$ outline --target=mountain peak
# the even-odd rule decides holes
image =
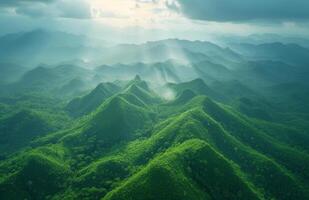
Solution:
[[[134,81],[142,81],[141,77],[138,75],[136,75],[134,79]]]
[[[108,145],[113,144],[113,142],[124,140],[132,138],[136,130],[144,127],[144,124],[150,120],[149,113],[141,107],[134,105],[129,102],[120,95],[114,97],[105,103],[101,105],[90,120],[90,131],[86,132],[87,134],[90,133],[96,135],[104,140],[104,144]]]
[[[147,83],[145,82],[147,81],[142,80],[140,76],[138,75],[136,75],[134,79],[128,83],[126,87],[127,89],[132,88],[130,87],[134,85],[137,86],[142,89],[149,92],[150,90]]]
[[[80,98],[76,98],[69,102],[69,103],[66,108],[70,113],[72,115],[76,117],[88,114],[93,111],[97,108],[107,99],[119,91],[120,89],[116,84],[110,83],[106,82],[108,83],[101,83],[87,95],[84,96]]]

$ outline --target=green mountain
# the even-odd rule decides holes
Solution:
[[[15,152],[19,150],[24,147],[28,146],[30,141],[37,137],[42,136],[54,130],[52,126],[48,121],[48,120],[39,114],[28,110],[24,110],[10,116],[4,118],[0,120],[0,147],[2,154],[10,153]]]
[[[28,71],[19,79],[15,82],[9,84],[2,88],[4,91],[4,95],[7,96],[17,94],[26,94],[31,93],[44,94],[48,96],[56,96],[61,97],[67,95],[68,97],[68,92],[63,96],[63,90],[71,84],[73,80],[81,78],[82,76],[85,81],[89,75],[90,77],[90,71],[84,68],[72,65],[58,65],[54,67],[46,66],[42,65]],[[83,85],[79,85],[79,87],[73,89],[76,91],[80,90],[84,90]]]
[[[125,94],[129,94],[133,95],[137,98],[141,100],[141,101],[146,104],[144,105],[156,103],[160,102],[160,97],[158,96],[152,91],[151,90],[145,81],[141,80],[140,76],[137,75],[125,88],[124,91]]]
[[[213,98],[217,100],[222,100],[224,97],[222,95],[211,88],[201,79],[196,79],[191,81],[178,84],[174,84],[170,83],[166,86],[168,87],[175,91],[177,94],[181,94],[184,90],[191,90],[197,94],[200,95],[205,95]]]
[[[169,102],[169,104],[180,105],[182,105],[186,103],[196,96],[196,93],[189,89],[187,89],[183,91],[176,97],[177,98],[173,101]]]
[[[75,96],[77,96],[83,94],[87,89],[87,84],[80,78],[75,78],[70,81],[62,86],[56,93],[61,95],[70,97]]]
[[[181,144],[171,148],[161,155],[152,160],[146,167],[131,177],[121,186],[110,193],[103,199],[189,199],[259,199],[258,196],[246,182],[240,178],[233,166],[206,143],[201,140],[196,139],[194,140],[188,140]],[[228,177],[229,186],[224,185],[225,177]],[[224,188],[223,192],[220,188]]]
[[[160,99],[141,77],[137,76],[123,87],[110,83],[100,84],[89,94],[79,99],[80,105],[75,109],[80,111],[91,106],[91,111],[85,113],[70,127],[32,139],[31,148],[25,149],[4,159],[0,163],[0,199],[7,199],[202,199],[309,199],[309,162],[308,147],[309,137],[301,128],[287,127],[283,124],[250,116],[232,104],[219,103],[221,94],[234,99],[238,94],[230,88],[240,83],[233,83],[230,87],[216,83],[217,88],[222,88],[222,94],[215,92],[200,79],[184,83],[167,85],[178,94],[175,99],[169,101]],[[244,96],[259,95],[244,87]],[[252,103],[248,100],[242,99],[248,104]]]
[[[81,116],[87,114],[88,114],[93,111],[102,104],[102,102],[116,93],[120,91],[120,87],[112,83],[101,83],[92,91],[88,94],[82,97],[76,98],[70,101],[67,106],[66,108],[70,113],[71,115],[76,116]]]

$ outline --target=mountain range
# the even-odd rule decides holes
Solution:
[[[148,42],[143,44],[120,44],[102,48],[93,54],[95,61],[83,66],[72,60],[72,56],[77,58],[82,55],[75,51],[62,50],[71,54],[61,58],[54,52],[42,50],[42,45],[48,40],[57,41],[64,45],[87,43],[85,37],[42,31],[13,34],[0,38],[0,42],[14,50],[19,49],[14,65],[8,53],[0,50],[0,58],[7,58],[1,68],[4,73],[0,83],[0,199],[45,199],[49,200],[68,199],[136,200],[179,199],[205,200],[238,199],[261,199],[296,200],[309,199],[309,120],[308,49],[297,44],[271,43],[239,43],[222,46],[209,42],[172,39]],[[36,60],[46,64],[34,65],[20,61],[35,53],[42,51],[42,57]],[[57,62],[50,63],[44,55],[51,55]],[[63,48],[56,43],[49,43],[52,47]]]

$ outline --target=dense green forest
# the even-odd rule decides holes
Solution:
[[[28,56],[20,46],[15,48],[13,44],[30,37],[38,47],[46,35],[54,34],[40,30],[10,37],[10,42],[6,37],[7,45],[11,46],[10,52],[0,51],[0,57],[3,61],[0,65],[0,102],[0,200],[40,199],[61,200],[65,199],[140,200],[187,200],[258,199],[301,200],[309,199],[309,49],[296,44],[272,43],[258,44],[230,43],[226,48],[207,42],[179,40],[164,40],[136,45],[118,45],[102,50],[102,64],[90,67],[75,62],[24,67],[22,63],[14,64],[14,58],[8,57],[18,48],[18,55]],[[57,38],[78,40],[57,32]],[[51,58],[59,56],[55,52],[47,51]],[[32,47],[33,52],[41,50]]]

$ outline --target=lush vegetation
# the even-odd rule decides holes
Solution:
[[[129,65],[100,66],[92,71],[70,65],[63,65],[52,67],[41,66],[27,71],[21,78],[14,82],[0,83],[0,199],[101,199],[105,200],[180,199],[261,199],[300,200],[309,199],[309,123],[308,84],[300,78],[300,69],[305,75],[309,71],[296,61],[301,67],[293,70],[294,75],[283,70],[288,70],[289,64],[283,64],[282,73],[288,73],[291,77],[280,75],[274,76],[278,63],[270,61],[242,61],[248,59],[232,52],[209,43],[196,43],[168,40],[159,42],[171,47],[179,46],[186,48],[189,59],[198,60],[189,68],[178,69],[183,66],[172,60],[150,64],[137,63]],[[134,60],[136,52],[141,51],[137,45],[133,55],[127,55],[129,60]],[[157,46],[155,42],[142,45],[141,49]],[[239,67],[232,70],[224,65],[235,65],[237,59]],[[116,76],[115,80],[104,81],[107,75]],[[161,84],[153,85],[156,80],[159,73]],[[193,74],[192,69],[199,75],[190,79]],[[166,93],[172,93],[172,98],[166,98]],[[158,50],[156,58],[164,55]],[[129,79],[123,79],[122,74],[128,75]],[[212,52],[210,59],[204,56]],[[245,47],[238,46],[242,51]]]

